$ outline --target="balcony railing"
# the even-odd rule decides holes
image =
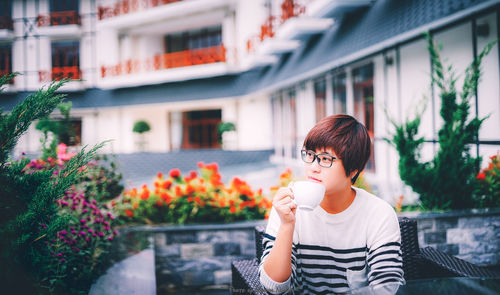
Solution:
[[[295,17],[299,16],[305,13],[306,9],[305,4],[301,4],[296,0],[284,0],[281,5],[281,16],[276,16],[270,15],[266,20],[261,26],[259,35],[252,37],[247,40],[247,51],[252,52],[256,49],[257,45],[263,41],[268,38],[273,38],[278,28],[285,22],[289,19]]]
[[[11,17],[4,16],[0,16],[0,29],[5,29],[12,30],[13,28],[13,21]]]
[[[66,78],[73,80],[76,80],[81,79],[82,75],[80,68],[77,66],[69,66],[67,67],[54,67],[53,66],[52,71],[39,71],[39,78],[40,82],[45,82],[53,80],[57,81]]]
[[[98,6],[98,16],[99,20],[100,20],[126,14],[148,9],[153,8],[159,6],[181,1],[183,0],[124,0],[116,2],[114,6]]]
[[[75,24],[80,25],[80,15],[75,11],[63,11],[61,12],[51,12],[50,15],[39,15],[37,19],[37,23],[39,27],[50,26],[68,25]]]
[[[115,66],[101,67],[101,75],[103,78],[111,76],[115,76],[124,75],[142,72],[147,72],[181,67],[222,62],[226,62],[226,48],[222,45],[212,47],[161,54],[141,61],[136,59],[123,62],[116,65]]]

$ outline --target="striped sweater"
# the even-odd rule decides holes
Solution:
[[[280,225],[280,219],[273,207],[263,240],[263,253],[259,270],[261,283],[270,293],[277,294],[285,293],[296,294],[321,294],[344,293],[354,289],[369,285],[378,285],[382,284],[395,286],[395,290],[388,293],[396,293],[398,284],[404,284],[400,246],[400,232],[398,220],[394,210],[389,204],[375,196],[359,188],[355,188],[356,196],[352,204],[343,212],[336,214],[329,214],[319,206],[312,211],[297,209],[296,214],[296,221],[292,246],[292,274],[286,282],[275,282],[266,274],[263,268],[263,263],[271,250]]]

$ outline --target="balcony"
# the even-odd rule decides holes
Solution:
[[[134,5],[134,0],[125,0],[119,2],[113,7],[100,7],[98,11],[98,18],[100,19],[97,23],[98,28],[118,30],[140,31],[157,32],[163,34],[176,31],[182,26],[182,30],[187,30],[208,24],[221,23],[225,17],[227,7],[235,4],[234,0],[189,0],[163,1],[159,0],[157,7],[150,3],[157,3],[152,0],[135,0],[140,4]],[[141,5],[140,3],[147,3]]]
[[[80,15],[75,11],[62,11],[60,12],[51,12],[50,15],[42,15],[42,14],[37,17],[37,23],[38,27],[54,26],[69,25],[80,25]]]
[[[138,59],[132,59],[121,62],[115,65],[101,67],[99,86],[104,89],[109,89],[150,85],[170,82],[204,78],[226,75],[235,71],[227,61],[226,56],[227,49],[222,45],[212,47],[182,51],[171,53],[159,54],[142,60]]]
[[[251,60],[250,67],[258,66],[273,61],[272,56],[290,52],[299,47],[301,42],[314,34],[318,34],[323,32],[333,25],[335,19],[342,18],[345,14],[363,7],[368,7],[374,0],[284,0],[281,4],[280,8],[281,12],[280,16],[270,15],[260,28],[259,34],[248,39],[247,44],[247,52],[251,55],[249,60]]]
[[[152,8],[173,3],[183,1],[181,0],[124,0],[116,2],[114,6],[98,6],[98,16],[99,20],[127,14]]]
[[[39,78],[40,82],[48,82],[54,80],[58,81],[65,78],[72,80],[77,80],[81,79],[82,75],[80,68],[77,66],[68,66],[66,67],[54,67],[53,66],[52,71],[39,71]]]
[[[225,46],[221,45],[212,47],[190,50],[181,51],[172,53],[167,53],[155,56],[142,61],[138,60],[129,60],[116,65],[107,67],[103,66],[101,68],[101,77],[104,78],[112,76],[126,75],[135,73],[156,71],[174,68],[215,63],[226,61],[226,51]]]

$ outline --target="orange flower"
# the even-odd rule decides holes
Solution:
[[[175,186],[175,192],[176,196],[181,196],[183,195],[182,190],[180,186]]]
[[[141,193],[140,199],[141,198],[142,200],[146,200],[148,199],[150,195],[150,191],[146,189]]]
[[[160,183],[156,181],[154,183],[155,188],[156,187],[160,187]]]
[[[230,212],[232,213],[236,213],[236,207],[232,206],[230,208]]]
[[[201,204],[201,200],[199,196],[195,196],[194,199],[195,202],[199,204]]]
[[[195,192],[195,190],[193,186],[189,184],[186,186],[186,192],[187,194],[191,194]]]
[[[132,210],[127,209],[126,208],[125,213],[128,217],[132,217],[134,215]]]
[[[190,202],[194,201],[193,200],[193,197],[189,196],[188,198],[187,196],[187,201]]]
[[[133,207],[134,210],[138,208],[139,204],[138,202],[135,202],[132,207]]]
[[[163,175],[160,171],[159,173],[158,171],[157,178],[162,179],[163,179]]]
[[[219,202],[219,206],[221,207],[225,207],[226,206],[224,198],[223,200],[222,198]]]

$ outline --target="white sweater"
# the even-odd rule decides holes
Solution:
[[[319,206],[312,211],[308,211],[300,209],[296,210],[296,222],[293,238],[291,262],[292,266],[292,275],[284,282],[275,282],[266,273],[263,268],[263,264],[273,246],[280,224],[280,219],[276,211],[272,209],[263,241],[263,253],[259,270],[261,283],[270,293],[321,294],[344,293],[368,285],[377,285],[389,283],[396,283],[395,293],[399,284],[404,284],[400,246],[401,241],[399,224],[394,209],[383,200],[361,189],[353,187],[356,193],[355,199],[347,209],[337,214],[329,214]]]

